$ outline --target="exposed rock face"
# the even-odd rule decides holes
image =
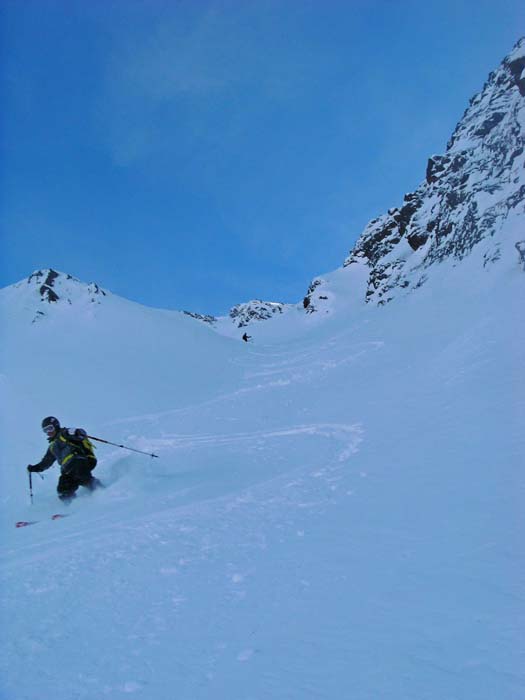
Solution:
[[[525,138],[525,39],[521,39],[496,71],[491,74],[481,92],[474,97],[448,143],[445,154],[432,156],[428,161],[425,180],[415,192],[405,195],[403,205],[370,222],[343,265],[364,261],[370,269],[365,301],[383,304],[389,301],[399,290],[416,288],[425,282],[427,268],[448,258],[462,260],[481,241],[488,242],[485,265],[500,258],[496,243],[489,242],[511,212],[525,211]],[[307,311],[313,310],[309,302],[304,304]]]
[[[520,261],[522,265],[524,272],[525,270],[525,240],[521,241],[518,241],[515,245],[516,249],[517,249]]]
[[[43,271],[36,271],[27,279],[28,285],[36,281],[38,285],[41,283],[39,290],[42,301],[47,301],[48,303],[57,302],[60,298],[53,289],[55,280],[59,277],[59,273],[51,269]],[[66,278],[71,279],[69,275]]]
[[[253,321],[267,320],[275,315],[283,313],[284,304],[276,302],[267,302],[259,300],[254,300],[249,302],[236,305],[230,311],[229,316],[238,328],[246,327]]]
[[[187,311],[183,311],[184,314],[189,316],[195,319],[206,323],[213,326],[217,322],[217,318],[211,315],[205,315],[193,312]]]
[[[323,284],[323,280],[319,278],[315,278],[311,283],[303,300],[303,307],[307,313],[313,313],[318,309],[313,302],[314,294],[315,290]]]

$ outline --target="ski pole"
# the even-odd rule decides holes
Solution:
[[[155,457],[158,458],[159,456],[155,454],[145,452],[140,450],[116,443],[89,435],[87,435],[87,438],[103,443],[115,446],[120,448],[125,449],[132,451],[149,456],[153,458]]]
[[[28,471],[29,482],[29,486],[30,498],[31,506],[33,503],[33,498],[32,477],[32,472]],[[44,480],[44,476],[41,473],[37,472],[41,479]]]

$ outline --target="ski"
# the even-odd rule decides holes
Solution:
[[[28,526],[42,522],[41,520],[27,521],[22,520],[15,523],[15,528],[20,528]],[[68,514],[63,514],[57,513],[50,516],[50,520],[57,520],[63,518],[68,517]]]

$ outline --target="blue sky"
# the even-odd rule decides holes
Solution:
[[[397,204],[423,180],[428,156],[442,151],[473,95],[525,31],[525,5],[522,0],[397,2],[306,0],[179,0],[3,0],[0,11],[1,32],[1,250],[0,287],[16,282],[38,268],[53,267],[147,305],[220,314],[234,304],[254,298],[290,302],[301,300],[312,277],[339,267],[367,222]]]

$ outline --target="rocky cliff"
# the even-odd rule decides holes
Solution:
[[[365,263],[368,268],[366,302],[385,304],[401,292],[411,291],[425,283],[430,268],[447,259],[459,262],[477,246],[484,243],[483,266],[498,262],[505,241],[501,234],[510,217],[525,213],[525,137],[525,38],[522,38],[497,69],[491,73],[481,92],[474,96],[449,141],[444,154],[430,156],[427,164],[425,179],[416,191],[405,195],[403,204],[369,223],[344,263],[344,267]],[[324,280],[316,279],[311,284],[303,303],[307,313],[322,308]],[[521,247],[519,242],[508,240],[509,245]]]

